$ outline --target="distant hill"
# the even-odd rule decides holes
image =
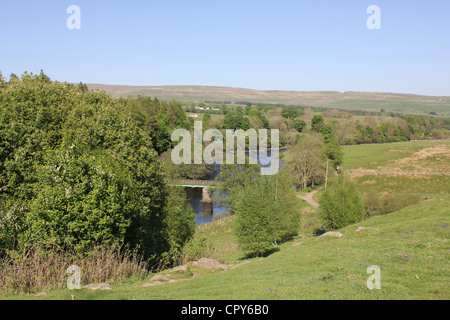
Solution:
[[[179,86],[175,85],[165,86],[132,86],[118,85],[88,84],[88,88],[97,88],[117,97],[144,95],[154,97],[163,100],[175,100],[187,103],[195,102],[216,101],[226,103],[246,102],[268,104],[300,105],[304,106],[334,108],[348,110],[361,110],[379,112],[382,108],[387,112],[414,114],[435,113],[446,116],[450,116],[450,96],[429,96],[408,94],[373,92],[361,92],[313,91],[292,91],[270,90],[259,90],[228,87],[206,86]]]

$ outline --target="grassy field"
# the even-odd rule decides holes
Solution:
[[[366,169],[380,169],[415,170],[435,171],[450,172],[450,140],[438,140],[434,141],[415,141],[367,145],[343,146],[345,156],[342,168],[344,170],[349,170],[361,168]]]
[[[341,229],[342,237],[338,238],[313,236],[313,229],[319,226],[314,208],[298,198],[298,209],[302,216],[302,226],[297,237],[274,248],[273,253],[265,257],[247,258],[240,249],[234,231],[234,221],[232,217],[223,222],[216,222],[204,230],[199,230],[194,237],[206,238],[210,249],[206,255],[229,266],[229,270],[211,269],[188,263],[185,271],[169,274],[169,270],[163,271],[159,275],[170,275],[170,279],[163,280],[156,284],[150,280],[151,275],[144,279],[118,283],[109,283],[115,291],[93,291],[86,289],[73,290],[65,289],[47,291],[47,295],[39,297],[28,294],[14,294],[0,295],[0,299],[72,299],[131,299],[220,299],[227,300],[242,299],[259,300],[284,299],[450,299],[449,281],[450,277],[449,268],[450,183],[448,175],[361,175],[351,176],[362,194],[418,195],[420,201],[389,214],[373,216],[359,223]],[[377,169],[402,164],[407,168],[411,161],[397,162],[401,160],[413,158],[422,151],[444,145],[449,146],[449,141],[418,141],[380,145],[365,145],[345,147],[344,169]],[[369,265],[378,265],[381,270],[381,289],[368,290],[367,285]],[[434,170],[444,170],[440,160],[446,153],[420,158]],[[356,231],[359,227],[368,227],[361,231]],[[315,198],[320,202],[320,191]]]

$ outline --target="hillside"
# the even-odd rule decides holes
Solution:
[[[185,102],[202,102],[209,101],[232,102],[246,102],[268,104],[298,105],[316,107],[323,107],[350,110],[361,110],[377,112],[383,109],[387,112],[418,114],[433,112],[446,116],[450,116],[450,96],[428,96],[409,94],[370,92],[361,92],[313,91],[291,91],[269,90],[257,90],[240,88],[207,86],[131,86],[96,84],[88,84],[88,87],[103,90],[117,97],[144,95],[155,97],[161,100],[174,100]]]
[[[336,300],[349,299],[437,299],[448,300],[450,296],[448,285],[448,227],[450,223],[448,212],[449,194],[448,175],[407,175],[387,174],[375,176],[362,174],[353,177],[362,195],[389,194],[398,200],[407,196],[417,196],[420,200],[414,204],[402,204],[402,208],[388,214],[372,216],[359,223],[340,229],[341,237],[313,236],[312,230],[318,226],[314,208],[299,199],[299,209],[302,213],[302,227],[297,237],[276,247],[273,253],[263,258],[246,258],[240,249],[233,231],[235,227],[235,219],[220,220],[206,228],[197,230],[198,239],[206,238],[211,248],[207,256],[225,264],[205,266],[190,262],[178,271],[165,270],[156,275],[150,274],[144,279],[114,283],[108,282],[115,290],[53,290],[38,297],[29,294],[5,295],[0,298],[9,299],[81,299],[126,299],[221,300],[324,299]],[[448,159],[450,145],[448,141],[418,141],[376,145],[347,146],[345,152],[346,169],[369,168],[377,169],[394,166],[400,170],[418,168],[409,166],[425,166],[434,171],[441,169],[441,159]],[[371,264],[381,268],[381,289],[368,290],[367,285],[367,269]]]
[[[279,246],[279,251],[265,258],[248,259],[234,265],[227,271],[216,269],[203,268],[190,264],[186,270],[175,273],[162,272],[158,281],[147,279],[132,283],[112,283],[113,290],[61,290],[51,291],[39,299],[71,299],[71,294],[76,299],[173,299],[177,300],[216,299],[228,300],[233,299],[257,300],[294,299],[328,299],[332,300],[351,299],[448,299],[448,225],[448,196],[441,195],[391,214],[373,217],[358,224],[339,230],[342,234],[342,238],[324,237],[312,237],[296,239]],[[367,269],[371,264],[381,267],[381,290],[368,290],[366,284],[368,278]],[[226,234],[230,227],[226,225],[210,233],[219,236]],[[22,294],[14,298],[30,299],[34,296]]]

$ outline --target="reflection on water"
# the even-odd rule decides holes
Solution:
[[[200,225],[204,223],[208,223],[214,221],[216,215],[224,215],[227,210],[228,212],[228,207],[221,207],[215,204],[214,203],[210,209],[211,204],[201,202],[202,198],[202,188],[185,188],[187,195],[187,200],[191,205],[195,213],[195,217],[196,225]],[[214,172],[210,174],[207,178],[208,180],[212,180],[219,174],[221,169],[220,165],[216,165]],[[261,164],[260,160],[258,157],[258,152],[251,152],[250,154],[246,151],[246,155],[253,159],[258,160],[258,163]],[[263,163],[269,163],[271,154],[269,150],[265,159],[261,159]],[[284,162],[280,161],[279,163],[280,167],[284,165]],[[263,170],[268,167],[263,165]],[[279,150],[280,153],[285,150]],[[208,206],[206,208],[204,211],[204,206]]]
[[[185,188],[188,197],[187,200],[191,205],[195,213],[195,220],[197,226],[204,223],[208,223],[214,221],[214,216],[221,213],[226,211],[228,207],[220,207],[216,204],[204,203],[201,202],[202,198],[202,188]],[[204,211],[204,206],[206,206],[205,214]],[[212,206],[212,209],[207,206]],[[211,212],[211,214],[208,213]]]

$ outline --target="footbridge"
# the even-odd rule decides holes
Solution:
[[[202,188],[202,199],[201,201],[203,205],[203,212],[205,215],[209,215],[213,214],[213,201],[209,192],[209,188],[216,188],[218,185],[213,185],[214,181],[212,180],[204,180],[182,179],[174,180],[168,180],[168,185],[173,186],[179,187],[196,188]]]
[[[169,180],[168,183],[171,186],[188,187],[195,188],[199,188],[210,187],[214,188],[217,186],[213,185],[214,181],[212,180],[200,180],[184,179],[180,179],[178,180]]]

